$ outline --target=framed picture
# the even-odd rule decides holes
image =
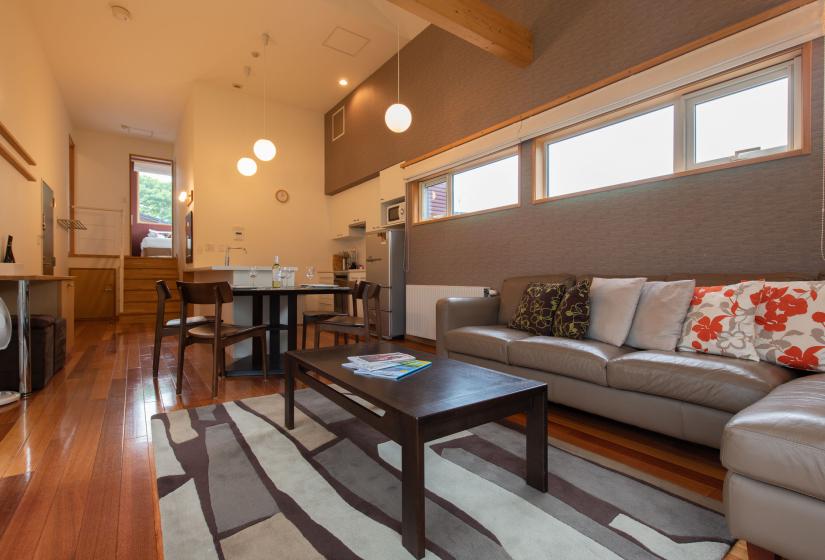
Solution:
[[[185,264],[193,264],[193,212],[189,211],[185,217]]]

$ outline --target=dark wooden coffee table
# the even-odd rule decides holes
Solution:
[[[390,343],[369,344],[345,345],[317,350],[290,351],[285,354],[285,424],[288,430],[294,427],[294,392],[296,379],[306,384],[399,444],[402,449],[402,544],[418,559],[425,554],[425,526],[424,443],[521,412],[527,415],[526,438],[526,482],[540,491],[547,491],[547,461],[546,436],[547,384],[501,373],[455,360],[438,357]],[[347,361],[347,356],[392,352],[412,353],[416,358],[434,362],[429,368],[397,381],[380,379],[356,374],[340,365]],[[384,414],[380,415],[331,387],[325,381],[334,383],[383,410]]]

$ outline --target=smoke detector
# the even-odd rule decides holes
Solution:
[[[131,20],[131,12],[126,8],[124,6],[112,4],[110,7],[113,17],[118,20],[123,22],[127,22]]]

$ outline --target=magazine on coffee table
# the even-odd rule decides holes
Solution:
[[[352,361],[342,364],[343,367],[353,370],[357,374],[387,379],[398,380],[417,372],[430,366],[432,362],[413,359],[400,362],[391,362],[385,367],[375,370],[361,369],[358,364]]]
[[[415,360],[414,356],[404,353],[395,352],[391,353],[355,356],[348,357],[349,362],[356,365],[358,369],[373,371],[384,369],[399,363]]]

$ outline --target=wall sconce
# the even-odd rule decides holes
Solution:
[[[181,191],[178,196],[178,200],[182,203],[185,203],[188,207],[193,203],[194,192],[191,188],[189,191]]]

